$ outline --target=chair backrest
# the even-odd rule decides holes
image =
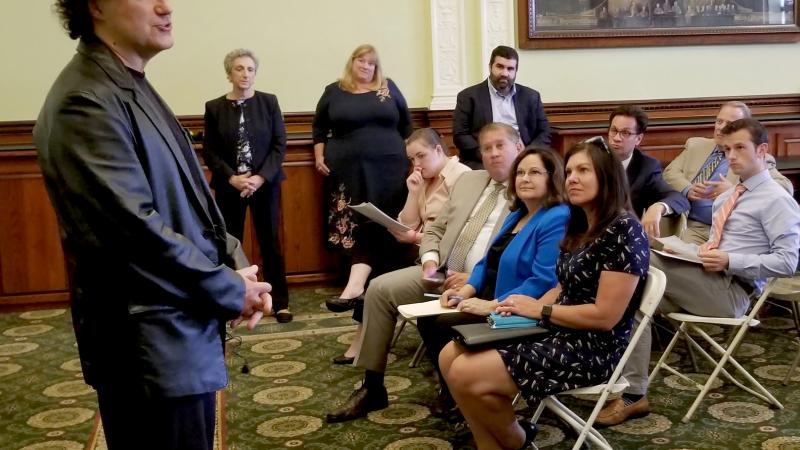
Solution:
[[[650,322],[654,313],[660,302],[666,286],[666,277],[663,271],[652,266],[649,266],[647,278],[640,306],[639,311],[643,316],[630,339],[627,347],[609,381],[613,384],[619,377],[627,361],[634,349],[645,329],[650,326]]]
[[[652,266],[650,266],[641,302],[638,310],[646,317],[651,318],[659,304],[663,295],[666,285],[666,277],[663,271]]]
[[[751,307],[747,315],[749,321],[750,320],[754,319],[763,304],[770,295],[777,282],[780,278],[775,277],[771,278],[768,278],[763,290],[760,294],[755,290],[751,295]]]
[[[642,299],[640,304],[639,311],[643,316],[639,324],[630,339],[627,347],[610,379],[608,384],[614,384],[620,376],[623,369],[645,329],[650,326],[650,321],[658,306],[663,295],[666,285],[666,275],[660,270],[650,265]]]

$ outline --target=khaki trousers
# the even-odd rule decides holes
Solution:
[[[384,274],[372,280],[366,292],[364,304],[363,327],[361,337],[361,349],[355,360],[354,365],[369,370],[380,372],[385,372],[390,345],[396,327],[399,305],[417,303],[426,300],[423,296],[425,291],[422,282],[422,267],[417,265]]]
[[[666,289],[657,311],[663,314],[682,311],[697,315],[715,317],[739,317],[747,311],[750,301],[749,296],[740,285],[724,272],[706,272],[701,265],[659,256],[651,252],[650,265],[665,272],[667,279]],[[645,395],[647,391],[652,339],[650,325],[641,336],[623,371],[623,375],[631,385],[624,391],[631,394]],[[634,329],[640,325],[641,317],[637,311],[634,322]]]

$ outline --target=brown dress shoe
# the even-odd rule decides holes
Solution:
[[[388,406],[388,395],[385,387],[369,389],[363,386],[352,393],[345,404],[339,409],[327,414],[326,419],[327,423],[334,423],[347,421],[366,416],[368,412],[383,409]]]
[[[605,408],[601,410],[595,422],[597,425],[608,426],[618,425],[630,419],[644,416],[650,413],[648,398],[646,396],[631,404],[626,407],[623,398],[616,399],[607,404]]]

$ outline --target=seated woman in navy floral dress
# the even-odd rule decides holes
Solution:
[[[566,154],[566,189],[571,208],[571,215],[556,268],[558,284],[538,300],[522,295],[510,295],[496,310],[503,314],[515,314],[542,320],[550,332],[488,350],[470,351],[452,342],[440,353],[439,362],[442,373],[472,432],[478,448],[524,448],[532,442],[536,432],[535,426],[527,422],[517,422],[511,401],[519,391],[532,406],[548,395],[605,381],[612,373],[630,338],[634,315],[640,303],[649,265],[648,241],[641,225],[630,211],[630,199],[624,168],[601,138],[574,145]]]

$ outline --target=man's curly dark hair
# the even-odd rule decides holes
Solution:
[[[61,23],[71,39],[86,38],[91,38],[95,36],[94,34],[92,18],[89,9],[89,0],[56,0],[54,7],[60,18]]]

